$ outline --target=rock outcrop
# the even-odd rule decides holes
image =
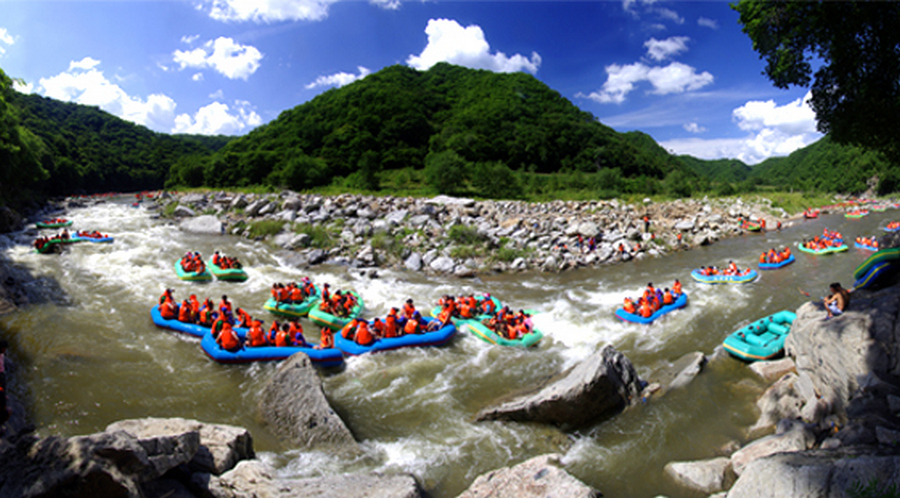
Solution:
[[[551,379],[543,386],[532,392],[518,395],[509,400],[483,410],[477,416],[478,420],[503,420],[546,423],[569,427],[582,426],[604,415],[624,408],[640,396],[641,382],[631,362],[613,347],[608,345],[575,367]]]
[[[209,234],[218,235],[224,233],[224,227],[222,222],[214,215],[202,215],[200,216],[185,219],[179,223],[179,226],[182,230],[194,233],[203,234]]]
[[[556,454],[547,454],[533,458],[514,466],[491,471],[478,477],[466,491],[457,498],[541,498],[553,496],[571,498],[593,498],[602,496],[600,491],[585,484],[571,475],[561,468],[560,456]]]
[[[678,483],[689,488],[706,493],[714,493],[725,489],[733,478],[731,474],[731,459],[724,457],[720,457],[707,460],[684,462],[670,462],[664,467],[664,471]]]
[[[302,353],[297,353],[279,365],[278,369],[264,387],[259,406],[263,418],[269,425],[273,433],[288,440],[301,449],[327,449],[331,451],[358,451],[358,446],[350,431],[329,404],[324,392],[321,380],[308,357]]]

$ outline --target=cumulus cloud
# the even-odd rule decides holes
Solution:
[[[13,80],[13,89],[21,93],[25,94],[29,94],[35,92],[35,88],[33,84],[29,82],[22,82],[18,80]]]
[[[173,99],[163,94],[151,94],[146,99],[129,95],[121,87],[107,79],[97,67],[101,62],[86,56],[82,61],[71,61],[68,70],[57,75],[40,79],[36,93],[59,100],[94,106],[119,117],[158,131],[168,130],[171,126],[176,105]]]
[[[657,0],[622,0],[623,10],[629,13],[637,19],[643,15],[647,15],[653,17],[666,21],[670,21],[680,25],[684,23],[685,19],[672,9],[657,6]]]
[[[7,29],[0,27],[0,55],[5,54],[6,50],[3,46],[3,44],[10,45],[14,44],[14,38],[8,33]]]
[[[659,17],[665,20],[673,21],[677,24],[682,24],[685,22],[684,18],[680,16],[677,12],[667,8],[655,8],[650,11],[654,13]]]
[[[697,73],[696,68],[677,62],[673,62],[666,66],[660,67],[652,67],[640,62],[627,65],[621,65],[613,64],[605,68],[608,76],[606,81],[601,89],[586,95],[579,93],[578,97],[588,98],[599,103],[623,103],[627,94],[634,90],[637,83],[644,81],[650,82],[653,88],[650,93],[661,95],[686,92],[696,90],[712,83],[714,79],[713,75],[707,72]]]
[[[475,24],[464,28],[454,20],[444,19],[430,19],[425,30],[428,37],[428,44],[420,55],[410,55],[406,62],[409,66],[421,70],[426,70],[439,62],[446,62],[471,68],[488,70],[506,73],[526,70],[532,74],[536,73],[541,63],[541,56],[533,51],[530,59],[520,54],[508,57],[502,52],[491,53],[490,47],[481,28]]]
[[[365,77],[372,72],[369,69],[362,66],[358,66],[359,74],[354,74],[343,72],[336,73],[331,75],[324,76],[320,76],[314,81],[305,86],[306,89],[313,89],[318,87],[331,86],[341,87]]]
[[[662,61],[672,57],[688,50],[687,43],[690,39],[685,36],[674,36],[661,41],[654,38],[647,40],[644,44],[648,51],[648,55],[653,59],[657,61]]]
[[[683,128],[687,131],[693,133],[701,133],[707,131],[707,129],[701,126],[694,122],[689,123],[684,123]]]
[[[687,154],[704,159],[737,158],[748,164],[755,164],[773,156],[785,156],[820,139],[822,135],[816,131],[815,115],[806,103],[812,94],[808,93],[804,97],[781,106],[772,101],[750,101],[732,111],[732,117],[740,129],[751,133],[743,138],[731,138],[709,139],[690,138],[670,140],[659,144],[680,154]]]
[[[241,133],[261,124],[262,120],[247,101],[236,101],[233,109],[226,104],[219,102],[214,102],[201,108],[192,116],[188,114],[181,114],[176,117],[173,133],[199,134],[206,135],[215,135],[219,134],[230,135]]]
[[[185,35],[181,37],[181,42],[186,44],[191,45],[195,42],[200,38],[200,35]]]
[[[227,37],[220,37],[215,40],[208,41],[201,47],[186,51],[176,50],[173,54],[173,61],[179,65],[181,70],[188,67],[199,69],[210,68],[230,79],[246,79],[258,69],[263,56],[258,49],[249,45],[242,45]]]
[[[719,26],[718,21],[703,17],[699,17],[697,23],[700,26],[705,27],[716,30]]]
[[[200,9],[207,11],[210,17],[219,21],[230,22],[237,21],[241,22],[248,21],[259,23],[269,23],[285,21],[320,21],[328,16],[329,7],[340,0],[201,0]],[[389,10],[397,10],[401,5],[401,0],[369,0],[373,5]]]
[[[196,73],[190,78],[194,81],[198,81],[198,82],[203,80],[203,73]]]

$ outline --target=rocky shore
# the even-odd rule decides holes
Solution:
[[[163,195],[144,205],[178,221],[182,230],[203,233],[225,233],[264,239],[291,253],[291,261],[299,267],[325,263],[344,264],[359,268],[387,267],[468,277],[480,272],[500,272],[529,270],[558,271],[665,255],[670,252],[708,244],[741,233],[740,220],[765,220],[770,228],[787,219],[789,214],[765,200],[756,205],[739,200],[686,199],[656,204],[648,199],[636,206],[617,201],[558,201],[542,203],[464,199],[440,196],[428,199],[362,196],[349,194],[326,196],[285,191],[278,194],[259,195],[222,192]],[[267,224],[267,231],[259,233],[262,225]]]

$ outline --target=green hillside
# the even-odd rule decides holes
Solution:
[[[391,66],[345,87],[329,90],[306,103],[285,111],[275,120],[235,140],[208,159],[192,158],[181,161],[171,170],[170,185],[217,186],[266,184],[300,189],[340,182],[373,191],[399,171],[405,176],[421,174],[432,188],[438,191],[507,195],[494,187],[500,182],[512,182],[524,190],[543,174],[580,175],[585,188],[602,188],[600,184],[644,190],[648,179],[657,182],[676,170],[687,179],[697,176],[643,133],[621,134],[604,125],[534,77],[523,73],[501,74],[440,63],[424,73],[404,66]]]
[[[703,177],[715,182],[724,182],[735,183],[747,180],[752,174],[752,168],[741,161],[736,159],[728,159],[706,160],[700,159],[690,156],[683,155],[677,157],[689,168]]]

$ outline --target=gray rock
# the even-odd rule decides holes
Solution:
[[[207,202],[206,197],[202,194],[196,193],[192,193],[183,196],[180,200],[181,203],[193,205],[204,204]]]
[[[281,498],[296,497],[319,498],[344,497],[353,498],[422,498],[423,494],[415,478],[410,475],[350,474],[304,479],[277,479],[275,470],[259,460],[247,460],[239,463],[235,469],[219,477],[199,474],[192,476],[192,488],[204,490],[203,494],[217,498]]]
[[[733,469],[736,475],[740,476],[747,465],[754,460],[777,453],[808,450],[815,441],[815,436],[809,429],[800,424],[796,424],[789,430],[780,434],[775,434],[753,441],[730,456]]]
[[[730,475],[731,463],[730,459],[725,457],[720,457],[707,460],[684,462],[670,462],[664,468],[665,473],[672,477],[678,483],[691,489],[707,493],[713,493],[721,491],[727,487]]]
[[[578,225],[577,231],[586,238],[595,237],[600,234],[600,230],[596,223],[590,222],[583,222]]]
[[[194,470],[218,475],[231,469],[240,461],[255,458],[251,435],[245,428],[219,424],[210,424],[182,418],[144,418],[119,421],[107,426],[105,432],[123,431],[139,439],[155,438],[161,436],[177,436],[193,433],[198,433],[198,446],[190,460],[190,467]]]
[[[299,196],[292,195],[285,200],[282,204],[281,209],[295,212],[301,208],[303,204],[302,200]]]
[[[412,217],[409,221],[409,225],[416,228],[422,227],[430,221],[431,221],[431,216],[424,214],[420,214],[422,215],[417,215]]]
[[[891,486],[900,487],[900,456],[876,451],[869,447],[840,447],[832,450],[819,450],[791,453],[781,453],[758,459],[749,464],[729,491],[728,498],[765,498],[786,497],[809,498],[853,496],[847,492],[856,486],[863,487],[874,481],[880,490],[886,490]],[[864,492],[858,496],[867,496]],[[881,496],[877,492],[872,496]]]
[[[707,361],[706,356],[700,352],[693,352],[685,355],[675,361],[671,369],[676,374],[668,384],[668,389],[673,389],[683,387],[690,383],[701,371]]]
[[[804,401],[797,390],[796,385],[798,378],[796,374],[789,373],[777,381],[762,394],[757,403],[760,412],[760,416],[756,423],[750,429],[750,434],[756,434],[771,430],[781,419],[795,419],[800,418]]]
[[[196,216],[196,212],[194,210],[183,205],[178,205],[173,212],[173,216],[177,218],[192,217]]]
[[[536,498],[555,497],[578,498],[593,498],[602,496],[600,491],[585,484],[571,475],[562,468],[559,454],[548,454],[535,457],[512,467],[507,467],[491,471],[478,477],[467,490],[460,494],[458,498]]]
[[[449,257],[445,256],[440,256],[435,259],[429,263],[429,268],[436,272],[441,273],[451,273],[455,267],[455,263],[453,259]]]
[[[358,447],[350,431],[328,403],[323,390],[321,380],[307,356],[302,353],[297,353],[281,364],[263,389],[259,404],[262,417],[270,426],[273,433],[288,441],[301,450],[320,449],[334,451],[358,451]]]
[[[681,220],[683,221],[676,222],[673,227],[675,230],[684,231],[693,231],[695,224],[693,220]]]
[[[792,358],[781,358],[783,359],[768,361],[757,361],[749,365],[750,370],[766,380],[771,381],[777,380],[788,373],[795,372],[796,368]]]
[[[541,266],[541,269],[545,271],[554,271],[558,270],[558,263],[556,259],[553,255],[549,255],[544,261]]]
[[[261,208],[259,210],[257,214],[259,216],[264,216],[269,214],[274,213],[279,209],[278,202],[272,201],[267,203]]]
[[[384,217],[386,221],[393,226],[396,226],[402,223],[404,219],[409,215],[409,211],[404,209],[393,211]]]
[[[243,194],[239,194],[233,198],[229,206],[231,210],[243,208],[248,205],[246,198]]]
[[[423,266],[423,261],[421,256],[416,252],[412,252],[409,256],[404,262],[404,266],[408,269],[412,271],[420,271]]]
[[[307,258],[308,264],[312,265],[321,264],[326,260],[328,256],[328,252],[322,249],[313,249],[308,252]]]
[[[275,215],[274,218],[278,220],[282,220],[289,223],[293,222],[296,218],[296,211],[292,210],[283,210]]]
[[[527,263],[524,258],[520,257],[514,260],[511,264],[511,268],[515,270],[523,270],[527,269]]]
[[[640,380],[631,362],[612,346],[608,345],[575,367],[551,379],[544,385],[532,392],[519,395],[497,405],[483,410],[476,416],[477,420],[496,420],[529,421],[577,427],[582,426],[607,413],[620,410],[638,398],[641,389]]]
[[[257,216],[262,208],[267,205],[269,201],[265,199],[257,199],[246,206],[244,210],[244,214],[248,216]]]
[[[179,223],[179,228],[184,231],[194,233],[216,235],[222,234],[224,230],[224,225],[215,215],[204,215],[184,220]]]

